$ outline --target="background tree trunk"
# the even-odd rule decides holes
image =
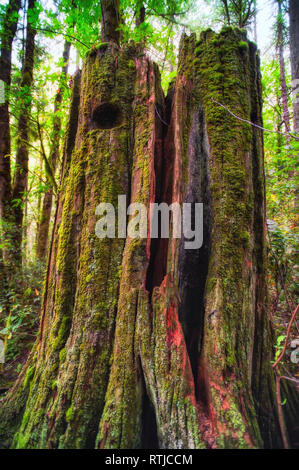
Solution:
[[[289,29],[290,51],[292,85],[293,116],[293,126],[295,134],[299,134],[299,3],[295,0],[289,0],[289,14],[290,24]],[[297,187],[294,204],[295,204],[295,218],[294,223],[297,228],[298,224],[298,202],[299,196]]]
[[[177,81],[165,100],[161,87],[159,69],[144,55],[137,54],[132,45],[117,49],[111,43],[89,53],[82,73],[79,110],[77,103],[79,86],[75,89],[62,172],[63,176],[51,245],[39,338],[22,376],[2,405],[0,412],[0,440],[8,442],[14,433],[13,446],[21,448],[91,448],[174,448],[281,447],[274,396],[274,377],[270,362],[272,355],[272,335],[267,310],[263,140],[261,131],[232,117],[220,103],[242,118],[261,125],[261,89],[257,49],[240,30],[226,28],[219,34],[207,30],[196,44],[195,36],[184,37],[181,43]],[[100,202],[110,202],[116,207],[120,194],[127,195],[127,202],[141,202],[148,207],[151,202],[204,202],[204,244],[197,250],[184,249],[185,239],[97,238],[95,231],[95,209]],[[23,415],[20,427],[12,421],[16,414]]]
[[[118,30],[120,23],[120,5],[119,0],[101,0],[101,9],[102,13],[101,24],[101,38],[102,42],[114,41],[118,45],[120,38],[120,31]]]
[[[9,115],[9,88],[11,84],[11,71],[12,45],[16,32],[18,20],[18,13],[21,7],[21,0],[10,0],[7,6],[3,20],[1,40],[0,70],[1,92],[4,92],[4,100],[0,102],[0,217],[1,227],[0,240],[2,244],[7,237],[9,230],[7,224],[10,224],[11,208],[11,167],[10,163],[11,159],[10,122]],[[0,315],[0,328],[2,329],[5,325],[5,318],[7,318],[10,306],[9,305],[8,289],[9,273],[5,263],[7,256],[6,250],[0,247],[0,299],[3,309]]]
[[[22,233],[22,229],[24,210],[23,204],[24,204],[25,193],[27,189],[28,175],[28,149],[27,144],[29,137],[29,126],[31,107],[31,89],[33,82],[33,72],[34,62],[35,40],[36,30],[28,15],[28,11],[35,9],[35,0],[29,0],[27,12],[27,30],[25,50],[24,66],[22,71],[21,88],[24,92],[23,101],[18,121],[18,144],[16,158],[16,168],[14,176],[12,200],[14,200],[14,212],[15,232],[14,237],[16,264],[21,264],[22,254],[21,256]]]
[[[290,29],[289,28],[290,46],[291,72],[293,85],[292,86],[294,94],[293,102],[294,118],[293,116],[294,126],[294,132],[299,134],[299,68],[299,5],[298,1],[294,0],[290,0],[289,3]]]
[[[2,80],[7,88],[5,91],[6,94],[4,102],[0,102],[0,114],[1,118],[0,123],[0,217],[5,218],[7,214],[7,209],[10,209],[11,199],[11,182],[10,159],[11,148],[10,137],[9,110],[8,89],[11,83],[11,67],[12,43],[16,32],[18,20],[18,13],[21,6],[21,0],[10,0],[6,8],[5,16],[3,20],[1,42],[0,71],[0,80]]]
[[[63,58],[64,64],[62,68],[61,76],[58,91],[55,98],[52,139],[52,144],[50,156],[50,164],[53,171],[53,175],[55,176],[56,166],[59,159],[60,138],[61,128],[61,119],[59,114],[63,96],[63,88],[65,85],[65,80],[67,76],[68,66],[71,45],[67,40],[64,45]],[[50,222],[52,209],[53,193],[53,188],[51,187],[45,194],[44,196],[40,221],[38,229],[37,240],[37,256],[41,261],[45,261],[48,249],[48,243]],[[48,184],[52,184],[49,180]]]
[[[278,5],[277,28],[277,36],[276,47],[278,55],[279,66],[280,74],[280,82],[281,94],[283,113],[283,119],[286,133],[289,133],[291,129],[290,126],[290,118],[288,106],[288,92],[286,82],[285,70],[284,51],[284,45],[283,28],[284,28],[282,12],[281,4],[281,0],[276,1]]]

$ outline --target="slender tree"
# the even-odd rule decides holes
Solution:
[[[290,117],[288,105],[288,92],[287,88],[285,71],[284,50],[284,31],[285,27],[282,9],[282,0],[277,0],[278,12],[276,24],[276,47],[278,56],[280,73],[280,78],[281,96],[283,112],[283,120],[285,128],[286,133],[290,133]]]
[[[0,102],[0,190],[0,217],[4,219],[7,214],[7,209],[10,209],[11,203],[11,182],[10,159],[11,150],[9,116],[9,105],[8,92],[11,82],[11,69],[12,43],[16,32],[18,20],[18,13],[21,6],[21,0],[10,0],[6,8],[1,29],[0,79],[1,93],[5,92],[4,100]],[[4,91],[4,85],[6,88]]]
[[[299,91],[299,26],[299,2],[295,0],[289,0],[289,7],[290,27],[289,31],[290,45],[291,73],[292,77],[293,99],[293,105],[294,115],[293,117],[294,131],[299,134],[299,97],[298,99]]]
[[[241,28],[246,28],[254,21],[255,15],[256,4],[255,0],[220,0],[219,2],[221,14],[227,24],[237,26]]]
[[[101,36],[102,42],[115,41],[118,45],[120,38],[120,32],[119,28],[120,22],[120,0],[101,0],[101,9],[102,13],[101,24]]]
[[[254,41],[257,45],[258,40],[257,35],[257,0],[254,0],[254,6],[253,23],[253,27]]]
[[[63,89],[67,75],[69,59],[71,44],[67,41],[65,41],[63,55],[63,64],[60,79],[59,88],[55,97],[53,122],[52,141],[50,156],[50,162],[52,173],[55,177],[55,172],[58,160],[59,160],[60,142],[61,126],[61,120],[60,113],[63,96]],[[47,255],[50,221],[52,208],[53,192],[52,182],[48,181],[50,187],[44,196],[40,221],[38,229],[37,242],[37,255],[40,260],[44,261]]]
[[[32,20],[31,15],[35,8],[35,0],[29,0],[27,12],[27,26],[24,63],[21,80],[22,102],[18,123],[18,137],[16,159],[16,168],[14,176],[12,199],[14,203],[14,210],[15,232],[14,239],[16,254],[16,263],[21,265],[22,226],[23,222],[25,194],[27,190],[28,172],[28,145],[31,105],[32,97],[31,90],[33,82],[33,74],[36,30]]]
[[[295,0],[289,0],[289,17],[290,21],[289,34],[290,49],[291,69],[292,85],[293,107],[293,126],[295,134],[299,134],[299,2]],[[297,188],[295,199],[295,226],[298,226],[298,203],[299,197]]]
[[[143,1],[141,1],[137,3],[136,8],[136,13],[135,11],[136,19],[136,25],[137,27],[144,23],[145,19],[146,11]]]

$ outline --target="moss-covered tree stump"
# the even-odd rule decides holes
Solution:
[[[20,448],[168,448],[279,447],[281,443],[273,392],[273,375],[270,364],[272,337],[267,311],[264,183],[262,131],[232,116],[261,124],[261,96],[258,54],[242,31],[227,28],[218,34],[208,30],[199,38],[183,36],[181,43],[177,79],[165,99],[161,88],[159,70],[147,57],[131,44],[121,48],[112,43],[105,43],[89,53],[81,75],[76,77],[65,149],[62,179],[47,273],[39,337],[24,372],[1,406],[1,441]],[[95,209],[100,202],[110,202],[116,207],[120,193],[127,195],[127,203],[140,202],[149,207],[150,202],[204,202],[204,243],[198,250],[185,250],[184,239],[116,238],[98,239],[95,233]]]

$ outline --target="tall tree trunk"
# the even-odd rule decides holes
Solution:
[[[8,89],[11,83],[11,69],[12,43],[16,32],[18,20],[18,13],[21,6],[21,0],[10,0],[6,8],[5,16],[3,20],[1,40],[0,73],[0,79],[6,87],[4,101],[0,103],[0,190],[0,218],[6,218],[7,212],[11,206],[11,181],[10,158],[11,149],[10,136],[9,113]]]
[[[282,103],[283,113],[283,119],[285,127],[286,132],[289,133],[290,131],[290,118],[288,106],[288,92],[286,82],[285,70],[284,51],[284,47],[283,28],[284,28],[282,12],[281,4],[281,0],[277,0],[278,7],[277,26],[277,36],[276,47],[278,55],[280,74],[280,83]]]
[[[36,234],[40,233],[39,232],[40,223],[41,215],[42,199],[42,195],[40,191],[38,193],[37,204],[36,215],[37,213],[36,220]],[[43,166],[44,161],[43,156],[44,155],[40,154],[39,163],[39,172],[38,172],[40,180],[42,180],[43,170]],[[36,246],[37,248],[38,238],[38,237],[36,237]]]
[[[144,23],[146,11],[142,0],[137,4],[135,13],[136,19],[136,25],[137,27]]]
[[[294,131],[295,133],[299,133],[299,2],[296,0],[290,0],[289,3],[290,29],[289,27],[290,47],[291,71],[292,79],[293,99],[293,103],[294,117],[293,115]]]
[[[50,164],[53,171],[53,175],[55,175],[56,167],[59,156],[61,125],[61,119],[59,114],[63,96],[63,88],[67,75],[70,50],[71,45],[67,40],[64,45],[63,58],[64,66],[63,64],[58,91],[55,98],[52,139],[52,144],[50,156]],[[37,239],[37,255],[40,260],[44,261],[47,255],[49,231],[52,208],[53,194],[53,188],[51,187],[45,194],[44,196],[41,215]]]
[[[118,45],[120,38],[119,24],[120,26],[120,4],[119,0],[101,0],[101,9],[102,13],[101,24],[101,38],[102,42],[114,41]]]
[[[21,6],[21,0],[10,0],[6,8],[2,26],[0,64],[0,80],[1,94],[4,93],[0,100],[0,232],[0,240],[1,244],[5,245],[4,241],[7,237],[9,230],[7,224],[10,224],[11,208],[11,167],[10,163],[11,159],[10,118],[9,117],[9,88],[11,84],[12,45],[16,32],[18,20],[18,13]],[[9,270],[6,264],[7,254],[1,245],[0,250],[0,300],[2,307],[2,311],[0,317],[0,329],[4,328],[6,319],[9,313],[9,299],[8,294]]]
[[[24,66],[22,71],[21,88],[23,94],[22,99],[22,103],[18,123],[18,141],[16,159],[16,168],[14,176],[13,191],[12,198],[14,201],[14,210],[15,232],[14,238],[16,258],[16,264],[20,265],[22,257],[21,253],[22,237],[22,229],[24,210],[24,205],[25,194],[27,190],[28,174],[28,149],[27,144],[29,137],[29,123],[30,119],[32,95],[31,94],[31,89],[33,82],[33,72],[34,62],[35,40],[36,30],[30,19],[30,11],[34,10],[35,6],[35,0],[29,0],[27,12],[27,30],[25,52]]]
[[[299,134],[299,6],[298,1],[294,0],[289,0],[289,15],[290,23],[289,30],[290,52],[292,87],[293,115],[293,123],[294,133]],[[297,228],[298,225],[298,203],[299,197],[297,188],[295,196],[295,218],[294,223]]]
[[[253,27],[254,41],[257,45],[258,40],[257,33],[257,0],[254,0],[254,12],[253,23]]]
[[[161,87],[159,70],[146,56],[138,54],[132,44],[119,49],[111,43],[89,53],[82,74],[78,108],[78,83],[74,91],[62,171],[62,180],[50,252],[39,337],[24,372],[0,408],[0,441],[8,443],[14,434],[13,447],[26,448],[138,448],[167,448],[280,447],[281,443],[274,397],[274,377],[270,362],[272,335],[267,310],[263,140],[262,131],[232,117],[221,104],[240,117],[261,125],[261,92],[259,66],[256,48],[241,31],[229,28],[218,34],[207,30],[196,45],[195,36],[182,38],[176,83],[165,100]],[[102,202],[119,204],[118,195],[126,195],[127,203],[138,202],[148,207],[151,202],[204,203],[204,245],[194,250],[185,248],[185,238],[98,238],[95,233],[97,205]]]

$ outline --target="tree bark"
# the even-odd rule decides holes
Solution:
[[[6,8],[5,15],[3,19],[1,41],[0,70],[0,79],[1,93],[5,93],[0,102],[0,201],[0,217],[1,227],[0,242],[5,246],[7,235],[10,230],[11,216],[11,166],[10,162],[11,158],[10,121],[9,114],[9,88],[11,84],[12,45],[16,32],[18,20],[18,13],[21,6],[21,0],[10,0]],[[9,270],[6,265],[7,255],[7,249],[0,247],[0,300],[3,308],[0,317],[0,329],[4,328],[6,319],[9,313],[10,303],[8,294]]]
[[[286,133],[290,133],[290,117],[288,105],[288,92],[286,82],[285,70],[284,51],[283,25],[281,2],[281,0],[278,0],[277,32],[277,38],[276,47],[278,55],[280,74],[280,84],[281,94],[283,113],[283,119]]]
[[[62,182],[51,245],[39,337],[27,366],[27,389],[24,385],[24,375],[3,403],[0,412],[0,440],[7,442],[14,436],[12,446],[20,448],[224,448],[280,447],[281,443],[275,399],[274,376],[270,362],[272,355],[272,334],[267,309],[264,180],[262,131],[236,119],[217,103],[223,104],[240,117],[261,125],[261,88],[257,49],[239,29],[226,28],[219,35],[208,29],[197,44],[194,36],[184,36],[181,43],[177,81],[165,100],[161,87],[159,69],[144,55],[137,54],[133,44],[117,49],[110,43],[90,52],[82,72],[79,110],[73,99],[62,173]],[[106,201],[117,207],[118,195],[126,195],[127,203],[138,202],[148,207],[151,202],[204,203],[204,243],[196,250],[185,249],[185,238],[98,238],[95,233],[96,206]],[[24,416],[19,427],[11,420],[16,414]],[[26,394],[26,400],[19,398],[14,406],[14,397]]]
[[[101,24],[101,39],[103,43],[113,41],[117,44],[119,44],[120,38],[120,33],[119,29],[120,23],[120,5],[119,0],[101,0],[101,9],[102,13]]]
[[[53,171],[53,175],[55,175],[56,168],[59,157],[60,138],[61,128],[61,119],[58,113],[60,111],[63,95],[63,87],[67,75],[70,50],[71,45],[67,40],[64,45],[63,58],[64,64],[62,68],[61,76],[58,91],[55,98],[52,139],[52,144],[50,156],[50,164]],[[43,262],[45,261],[48,249],[48,243],[50,222],[52,209],[53,193],[53,188],[51,187],[45,194],[44,196],[40,221],[38,230],[37,241],[37,257]],[[51,185],[50,181],[47,182]]]
[[[292,79],[293,101],[293,110],[294,114],[293,118],[294,132],[299,134],[299,5],[298,1],[294,0],[290,0],[289,5],[290,27],[289,26],[290,48],[291,70]]]
[[[29,125],[32,99],[31,90],[33,82],[34,53],[35,49],[35,40],[36,30],[29,17],[27,21],[27,31],[25,49],[24,67],[22,71],[21,88],[23,95],[21,99],[22,104],[18,121],[18,141],[16,159],[16,168],[14,176],[12,199],[14,203],[14,214],[15,230],[14,239],[16,264],[21,264],[22,257],[21,253],[22,237],[22,229],[24,210],[23,206],[25,195],[27,189],[28,175],[28,149],[27,144],[29,137]],[[35,0],[29,0],[28,2],[27,19],[28,17],[28,11],[34,10],[35,6]]]
[[[146,11],[144,6],[143,1],[140,1],[137,5],[135,14],[136,18],[136,26],[138,27],[142,24],[144,23],[145,19]]]
[[[10,158],[11,149],[10,136],[9,111],[8,89],[11,83],[11,69],[12,43],[16,32],[18,20],[18,13],[21,6],[21,0],[10,0],[6,8],[5,16],[3,20],[1,42],[0,71],[0,78],[4,83],[6,88],[5,93],[4,102],[0,102],[0,113],[1,117],[0,124],[0,218],[6,218],[11,206],[11,181]]]

